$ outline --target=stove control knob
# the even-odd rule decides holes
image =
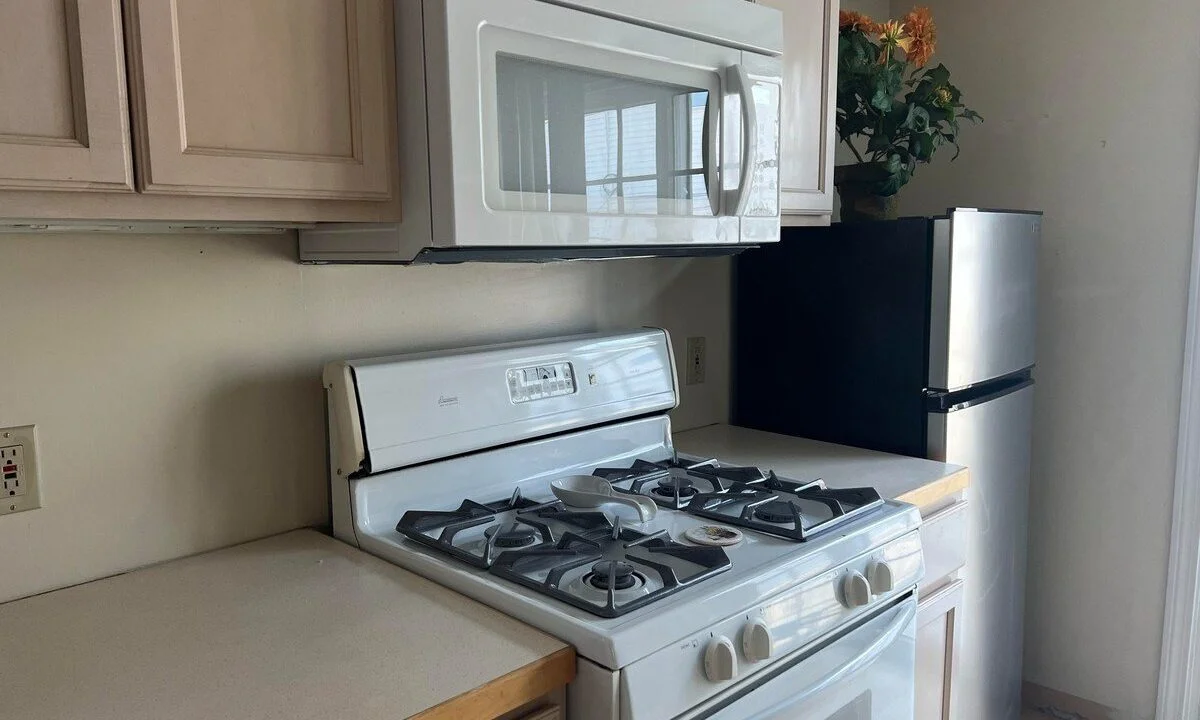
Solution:
[[[758,662],[768,659],[773,651],[773,639],[769,628],[765,621],[760,619],[751,622],[744,628],[742,636],[742,651],[749,662]]]
[[[871,588],[865,576],[857,571],[852,571],[843,579],[842,586],[843,603],[847,608],[852,609],[867,605],[871,598]]]
[[[713,682],[722,682],[731,680],[736,676],[738,671],[736,654],[734,646],[731,640],[724,636],[718,636],[709,643],[704,655],[704,668],[707,678]]]
[[[869,564],[867,568],[867,576],[872,592],[877,595],[882,595],[890,592],[895,588],[893,570],[889,564],[885,561],[877,561]]]

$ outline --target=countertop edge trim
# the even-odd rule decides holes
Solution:
[[[964,490],[969,486],[970,478],[969,469],[963,468],[953,473],[908,492],[896,498],[897,500],[915,505],[919,508],[927,507],[951,494]]]

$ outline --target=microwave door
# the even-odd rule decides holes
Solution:
[[[742,50],[542,2],[523,0],[460,0],[445,5],[446,17],[426,21],[426,32],[445,33],[445,70],[433,68],[430,75],[446,79],[443,88],[430,84],[430,95],[446,113],[430,112],[430,128],[444,124],[450,140],[431,168],[434,187],[442,192],[432,200],[456,245],[551,246],[611,245],[615,246],[718,245],[739,243],[740,226],[723,202],[724,133],[728,69],[742,63]]]

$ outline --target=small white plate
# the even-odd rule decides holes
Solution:
[[[743,533],[739,530],[729,527],[713,525],[704,525],[688,529],[684,534],[687,539],[698,544],[713,546],[731,546],[740,543],[743,539]]]

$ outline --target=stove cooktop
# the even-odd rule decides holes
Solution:
[[[553,498],[537,500],[524,497],[518,488],[509,498],[484,502],[466,499],[454,510],[407,510],[395,527],[399,533],[431,549],[602,617],[620,616],[729,569],[732,561],[722,547],[681,543],[666,530],[646,532],[622,526],[620,516],[571,509]],[[870,488],[830,490],[819,481],[800,483],[781,480],[757,467],[724,467],[714,460],[692,461],[675,458],[664,461],[635,460],[629,467],[598,467],[593,473],[608,480],[617,492],[650,497],[667,512],[682,512],[801,543],[884,505],[880,496]]]

